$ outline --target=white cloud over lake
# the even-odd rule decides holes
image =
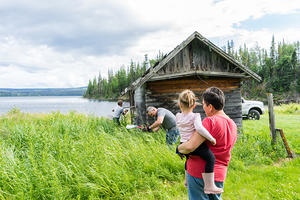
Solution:
[[[118,0],[62,0],[58,1],[16,0],[2,0],[0,6],[0,88],[78,87],[87,85],[89,80],[101,73],[105,76],[109,68],[116,70],[123,65],[127,66],[132,61],[142,62],[146,53],[153,59],[160,51],[167,53],[173,49],[195,31],[197,31],[220,46],[225,45],[227,40],[234,40],[236,47],[245,43],[251,46],[257,44],[265,48],[269,48],[272,35],[275,34],[275,39],[293,42],[299,40],[300,30],[297,21],[284,29],[276,29],[276,22],[272,27],[264,28],[263,23],[264,16],[271,15],[300,15],[300,2],[296,0],[285,1],[273,0],[243,0],[204,1],[194,0],[186,1],[172,0],[159,1],[131,0],[124,1]],[[261,20],[262,27],[254,29],[250,26],[242,25],[246,20]]]

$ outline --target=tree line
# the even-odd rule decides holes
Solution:
[[[135,62],[131,61],[130,65],[126,68],[125,66],[120,67],[120,69],[114,73],[113,70],[108,70],[107,78],[101,76],[101,73],[99,73],[98,77],[94,77],[93,79],[89,81],[87,89],[83,96],[87,98],[103,99],[114,100],[120,96],[121,92],[125,90],[125,88],[132,84],[136,80],[146,71],[146,65],[154,66],[156,62],[160,61],[164,56],[163,52],[159,52],[155,59],[146,60],[142,63]]]
[[[265,99],[267,92],[274,94],[275,101],[279,102],[283,100],[287,102],[294,101],[299,101],[300,87],[300,45],[299,41],[292,43],[287,43],[283,40],[280,42],[276,43],[273,35],[269,50],[259,47],[257,43],[255,47],[249,49],[246,45],[235,50],[233,41],[227,42],[227,47],[222,48],[227,50],[225,51],[244,65],[248,67],[262,78],[262,82],[258,82],[252,79],[243,82],[242,89],[242,95],[251,99]]]
[[[258,82],[252,79],[243,81],[242,90],[242,95],[247,98],[254,99],[264,99],[266,92],[273,92],[275,100],[278,99],[295,100],[299,98],[300,90],[300,45],[299,41],[292,43],[286,43],[284,40],[280,42],[276,43],[273,35],[270,47],[269,49],[265,49],[258,46],[258,44],[254,47],[248,48],[246,44],[235,49],[234,43],[232,40],[227,42],[227,46],[223,46],[222,49],[244,65],[248,67],[262,78],[262,82]],[[84,96],[85,98],[108,99],[116,99],[120,96],[121,92],[143,74],[146,69],[146,60],[142,64],[131,61],[130,65],[126,68],[123,66],[117,71],[108,70],[107,78],[101,76],[101,74],[93,79],[89,80],[88,87]],[[155,59],[150,59],[150,65],[152,66],[164,57],[163,53],[159,52]]]

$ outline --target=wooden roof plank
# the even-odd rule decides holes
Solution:
[[[149,81],[155,81],[160,80],[171,79],[180,77],[196,75],[208,76],[212,76],[229,77],[242,78],[246,78],[247,76],[243,74],[238,73],[222,72],[218,72],[202,71],[196,70],[198,71],[194,71],[179,73],[167,75],[155,76],[149,79]]]

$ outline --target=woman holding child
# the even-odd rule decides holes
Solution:
[[[206,141],[206,137],[203,136],[196,131],[192,135],[189,140],[179,145],[177,148],[178,154],[189,154],[198,148],[204,141],[214,155],[215,159],[214,170],[214,179],[216,187],[223,189],[225,179],[229,162],[231,156],[230,152],[235,144],[237,136],[237,127],[233,120],[228,117],[224,112],[223,109],[225,102],[224,93],[219,88],[211,87],[206,90],[203,94],[203,99],[202,104],[207,117],[202,122],[203,127],[208,131],[215,140],[215,142]],[[217,194],[220,192],[208,192],[206,184],[204,186],[204,175],[207,176],[207,172],[205,170],[206,161],[195,154],[190,154],[186,162],[188,195],[190,200],[208,200],[212,199],[221,200],[221,194]]]

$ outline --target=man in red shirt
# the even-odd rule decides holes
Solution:
[[[214,154],[216,159],[214,170],[215,177],[214,178],[216,186],[222,188],[226,177],[227,169],[231,156],[230,152],[235,144],[237,136],[237,127],[233,120],[228,117],[224,112],[223,109],[225,102],[224,93],[219,88],[211,87],[206,90],[203,94],[203,108],[207,116],[202,122],[203,126],[207,129],[216,140],[216,144],[214,147],[210,142],[206,142],[208,146]],[[205,161],[197,156],[190,155],[187,161],[187,183],[189,199],[192,200],[207,200],[214,199],[221,200],[221,194],[204,194],[204,184],[202,175],[205,171]],[[180,153],[187,154],[194,151],[201,143],[205,142],[205,138],[196,132],[195,132],[190,140],[178,146],[178,150]]]

